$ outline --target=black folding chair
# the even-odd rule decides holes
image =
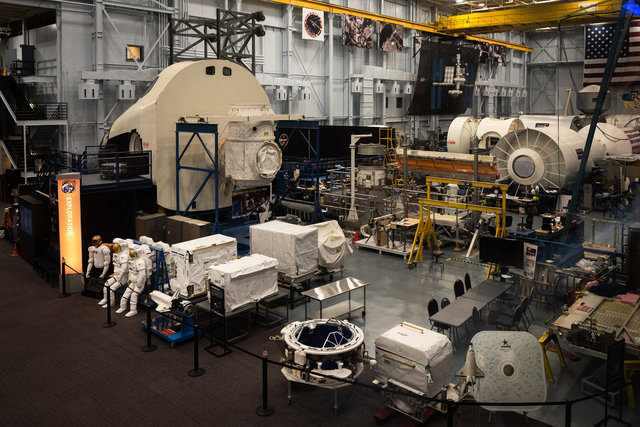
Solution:
[[[472,288],[471,283],[470,277],[468,273],[465,273],[464,279],[465,287],[465,291],[467,291],[471,289]]]
[[[465,293],[464,286],[463,282],[459,279],[455,281],[454,286],[454,294],[456,299],[461,296]]]

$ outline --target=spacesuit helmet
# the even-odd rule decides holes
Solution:
[[[130,248],[132,249],[129,249],[129,255],[131,259],[135,259],[137,258],[137,254],[134,248]]]
[[[120,253],[122,249],[122,244],[123,240],[119,238],[115,238],[113,241],[113,243],[112,248],[114,253]]]
[[[100,235],[94,235],[92,238],[92,245],[97,248],[102,244],[102,239]]]

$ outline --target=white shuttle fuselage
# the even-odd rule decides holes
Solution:
[[[246,188],[270,184],[281,164],[281,151],[275,143],[275,120],[293,118],[274,114],[267,95],[261,85],[251,73],[240,65],[224,60],[211,59],[173,64],[161,72],[146,93],[114,122],[104,143],[109,144],[118,138],[122,141],[132,136],[128,150],[150,150],[152,154],[153,181],[157,186],[157,199],[160,206],[172,210],[176,210],[176,123],[183,117],[187,121],[213,123],[218,125],[220,207],[230,206],[232,187]],[[185,171],[180,173],[180,208],[184,209],[193,197],[203,180],[205,174],[195,171]],[[209,168],[213,165],[196,137],[192,142],[181,161],[182,165]],[[196,211],[214,210],[214,178],[208,181],[198,199]],[[203,141],[213,156],[214,150],[214,138],[210,135],[202,134]],[[180,135],[180,152],[184,148],[191,135]]]

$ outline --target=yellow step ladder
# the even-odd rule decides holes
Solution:
[[[557,354],[560,361],[562,367],[566,368],[566,364],[559,341],[556,335],[548,331],[546,331],[539,340],[541,346],[545,370],[548,378],[548,382],[554,382],[554,379],[547,355],[547,352],[553,352]],[[555,345],[555,348],[549,348],[552,343]]]

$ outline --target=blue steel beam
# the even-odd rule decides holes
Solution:
[[[577,207],[581,189],[583,184],[586,167],[599,117],[612,76],[628,30],[631,19],[631,15],[625,8],[621,8],[620,10],[612,40],[612,47],[609,52],[603,76],[595,106],[579,169],[573,189],[572,193],[572,197],[569,204],[567,215],[569,222],[564,228],[562,233],[561,240],[563,243],[567,243],[570,226],[570,223],[573,219]]]

